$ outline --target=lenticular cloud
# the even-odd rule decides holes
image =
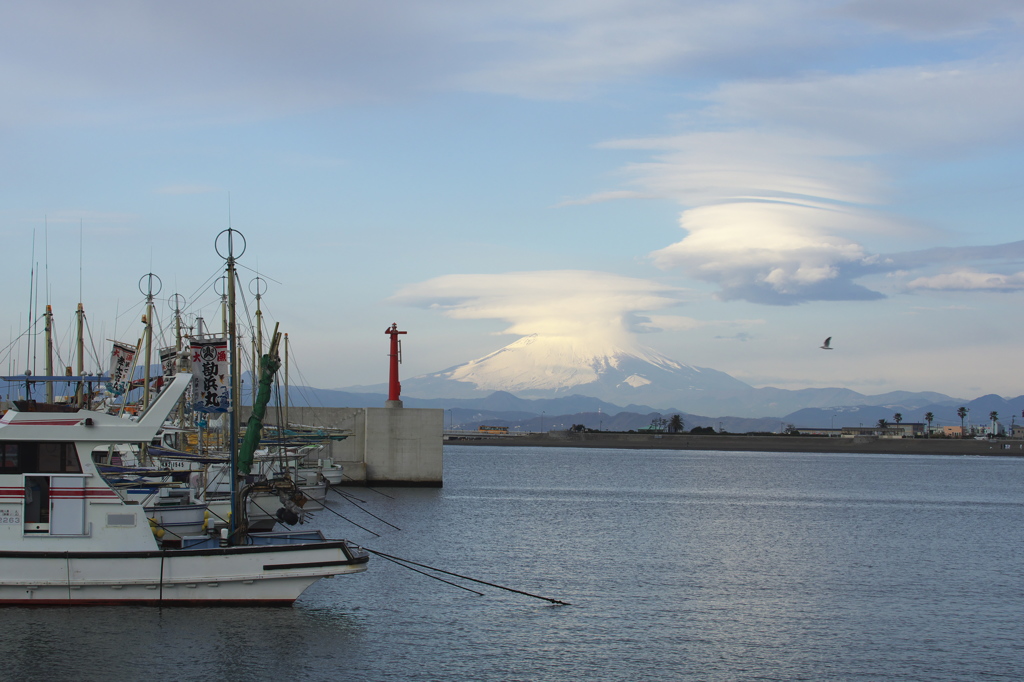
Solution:
[[[721,289],[720,297],[726,299],[744,299],[759,303],[784,304],[812,300],[848,300],[881,298],[879,294],[854,283],[853,279],[874,270],[877,259],[856,243],[838,234],[858,220],[857,216],[842,210],[783,203],[747,202],[712,205],[685,211],[679,222],[688,235],[683,240],[652,254],[655,264],[664,268],[682,268],[695,278],[716,283]]]
[[[633,346],[635,332],[655,330],[644,313],[676,306],[684,294],[683,290],[652,281],[593,271],[541,271],[497,274],[448,275],[404,288],[395,295],[394,299],[405,304],[430,306],[455,319],[501,319],[511,324],[504,332],[522,336],[533,335],[567,337],[583,340],[595,346],[592,352],[603,353],[601,348]]]

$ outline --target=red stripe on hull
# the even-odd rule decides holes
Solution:
[[[113,499],[119,497],[114,493],[109,491],[97,490],[85,490],[63,489],[51,488],[50,493],[50,499]]]

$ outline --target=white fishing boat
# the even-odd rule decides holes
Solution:
[[[150,442],[191,381],[191,374],[179,373],[137,421],[86,409],[19,403],[0,420],[0,604],[45,605],[126,604],[289,604],[318,579],[365,571],[368,558],[366,552],[344,540],[328,540],[318,531],[248,534],[242,522],[234,536],[227,531],[184,536],[172,547],[156,538],[143,505],[107,484],[90,455],[98,447]]]

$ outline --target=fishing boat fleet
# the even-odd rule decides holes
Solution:
[[[78,400],[63,402],[48,401],[16,400],[0,420],[0,604],[39,605],[142,604],[290,604],[317,580],[366,571],[369,553],[345,539],[327,539],[320,530],[305,528],[310,512],[323,507],[329,486],[339,483],[342,473],[316,442],[279,443],[261,448],[262,424],[277,369],[280,335],[275,328],[266,353],[260,357],[259,387],[243,437],[234,406],[239,405],[237,340],[232,319],[224,339],[198,339],[163,358],[163,376],[152,380],[147,359],[141,397],[133,410],[104,403],[95,406],[82,395],[87,376],[58,378],[79,380]],[[168,447],[169,435],[186,433],[182,416],[222,414],[230,424],[225,451]],[[134,378],[128,353],[115,350],[108,392],[129,391]],[[228,310],[234,311],[235,230],[227,230]],[[58,380],[49,373],[32,381]]]

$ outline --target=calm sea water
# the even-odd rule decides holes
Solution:
[[[339,499],[334,509],[382,535],[377,538],[324,511],[315,521],[331,535],[347,537],[380,551],[571,603],[565,607],[488,588],[478,597],[375,558],[365,574],[319,582],[291,608],[164,608],[2,609],[0,676],[7,679],[336,680],[957,680],[1024,680],[1024,459],[1004,458],[446,447],[444,489],[380,489],[390,497],[356,488],[365,508],[401,528],[398,532]]]

